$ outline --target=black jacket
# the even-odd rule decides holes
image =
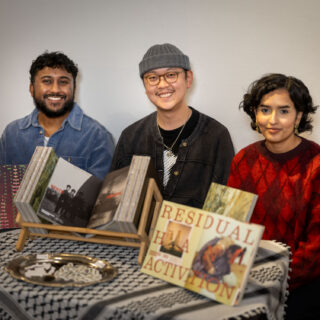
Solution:
[[[165,200],[167,200],[195,207],[202,208],[207,192],[212,181],[222,184],[226,184],[229,174],[230,165],[234,154],[234,148],[228,130],[221,124],[217,121],[201,113],[197,124],[191,135],[180,143],[177,160],[171,171],[172,173],[166,187],[159,186]],[[159,176],[159,181],[163,181],[163,146],[162,139],[157,128],[156,112],[151,114],[127,127],[122,133],[116,147],[111,166],[111,170],[119,169],[130,164],[133,155],[148,155],[152,157],[154,164]]]

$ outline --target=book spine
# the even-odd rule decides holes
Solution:
[[[57,156],[52,148],[50,148],[47,155],[46,156],[44,161],[41,166],[39,171],[39,175],[36,179],[33,189],[33,190],[28,201],[30,204],[34,212],[37,213],[39,208],[40,203],[42,200],[48,187],[49,182],[52,175],[55,169],[56,165],[58,161],[58,156]]]
[[[14,199],[14,201],[20,201],[25,191],[27,185],[28,185],[31,175],[36,164],[39,160],[41,152],[43,148],[44,147],[37,146],[35,149],[35,150],[29,163],[25,172],[19,188]]]
[[[133,204],[132,200],[135,193],[138,188],[137,184],[139,179],[139,173],[141,165],[142,156],[134,156],[132,160],[132,171],[130,166],[130,170],[127,183],[126,188],[124,192],[122,200],[121,213],[121,221],[127,221],[127,218],[130,214],[131,209],[134,204]]]
[[[139,208],[139,204],[142,204],[141,198],[144,198],[145,194],[144,186],[146,185],[146,178],[150,161],[150,157],[142,156],[135,156],[136,164],[136,169],[133,175],[132,180],[133,181],[132,188],[128,189],[128,192],[124,198],[125,208],[124,212],[125,214],[124,224],[125,224],[128,233],[138,233],[138,225],[137,221],[141,214],[141,209],[142,211],[141,205]]]
[[[116,221],[119,221],[120,228],[124,231],[121,232],[132,233],[136,233],[137,229],[132,224],[130,217],[132,210],[135,206],[132,200],[139,189],[137,182],[139,185],[139,174],[142,163],[142,159],[145,157],[139,156],[133,156],[128,176],[128,178],[121,202],[119,207],[119,216]]]
[[[128,206],[128,204],[125,200],[128,196],[128,195],[134,187],[135,180],[134,182],[135,177],[137,161],[136,162],[137,156],[133,156],[130,166],[128,177],[126,183],[125,189],[124,189],[120,203],[117,209],[114,217],[114,221],[122,221],[125,213]]]
[[[42,222],[34,211],[32,207],[29,203],[25,203],[24,206],[25,204],[26,212],[27,210],[30,216],[31,216],[33,221],[31,222],[41,224]],[[48,233],[46,229],[40,228],[31,228],[31,231],[35,233],[39,233],[44,234]]]
[[[141,187],[143,183],[144,177],[145,162],[146,158],[140,155],[138,159],[137,157],[137,167],[136,169],[134,178],[135,184],[132,190],[130,190],[130,197],[131,198],[126,201],[126,221],[134,222],[133,221],[133,217],[131,216],[135,213],[137,205],[137,197],[139,197],[142,188]]]
[[[31,208],[29,204],[30,199],[32,195],[33,191],[40,176],[44,167],[50,152],[53,150],[51,147],[43,147],[43,152],[41,153],[39,162],[37,162],[36,166],[35,166],[33,174],[31,178],[28,186],[22,201],[24,210],[29,217],[29,222],[37,223],[41,223],[41,222],[36,214]],[[47,233],[44,229],[38,228],[30,228],[31,231],[35,233]]]
[[[27,209],[24,204],[25,203],[25,199],[27,196],[29,192],[33,177],[34,177],[35,173],[41,162],[45,153],[46,153],[46,147],[42,147],[40,146],[35,149],[39,150],[39,154],[33,159],[32,160],[29,165],[30,167],[28,171],[29,171],[28,176],[26,177],[27,183],[23,186],[21,194],[16,201],[16,202],[20,207],[23,212],[22,213],[24,217],[24,221],[29,222],[34,222],[32,217]]]
[[[39,171],[39,167],[40,167],[43,160],[48,151],[47,147],[41,147],[41,151],[39,157],[32,168],[31,174],[25,189],[22,195],[21,200],[23,203],[29,195],[30,191],[31,187],[32,188],[35,178]]]
[[[52,147],[47,147],[46,152],[37,172],[27,198],[25,201],[29,214],[31,215],[34,223],[42,223],[35,209],[33,201],[37,192],[37,188],[39,188],[38,183],[41,181],[44,185],[46,189],[51,176],[58,158],[54,151]],[[41,233],[48,233],[45,229],[36,228],[36,232]],[[50,172],[46,172],[46,168],[48,166]],[[43,175],[47,175],[45,180],[43,179]]]
[[[26,213],[22,203],[20,202],[16,202],[15,204],[21,216],[23,221],[25,222],[29,222],[29,216],[27,211]]]
[[[142,201],[145,197],[148,181],[149,183],[148,177],[148,173],[150,165],[151,158],[149,157],[143,157],[143,159],[141,159],[142,164],[140,168],[139,177],[139,182],[137,186],[136,186],[134,198],[133,197],[130,213],[129,218],[130,216],[130,222],[137,228],[142,208]]]
[[[251,218],[252,214],[256,204],[258,197],[257,195],[254,195],[250,208],[248,212],[248,213],[247,217],[246,222],[249,222]]]

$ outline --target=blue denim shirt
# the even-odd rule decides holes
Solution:
[[[67,160],[77,166],[89,172],[102,180],[109,170],[114,150],[114,143],[111,134],[100,123],[84,114],[81,108],[76,103],[73,109],[61,125],[61,128],[50,137],[47,146],[53,147],[57,155]],[[38,122],[38,110],[34,109],[32,113],[25,117],[11,122],[5,129],[2,135],[0,143],[0,164],[28,164],[36,146],[44,146],[44,130]]]

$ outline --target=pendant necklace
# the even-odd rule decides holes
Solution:
[[[162,139],[163,146],[167,149],[165,153],[167,157],[173,157],[174,155],[173,150],[172,150],[179,138],[184,128],[190,117],[190,115],[182,127],[178,134],[176,138],[170,147],[165,144],[163,140],[163,138],[161,134],[158,122],[157,121],[157,125],[158,131]]]

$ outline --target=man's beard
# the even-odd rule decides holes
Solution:
[[[43,101],[39,99],[33,98],[36,108],[49,118],[57,118],[62,116],[68,113],[73,109],[74,103],[74,96],[70,99],[65,101],[62,108],[58,110],[55,111],[48,109],[44,101]]]

